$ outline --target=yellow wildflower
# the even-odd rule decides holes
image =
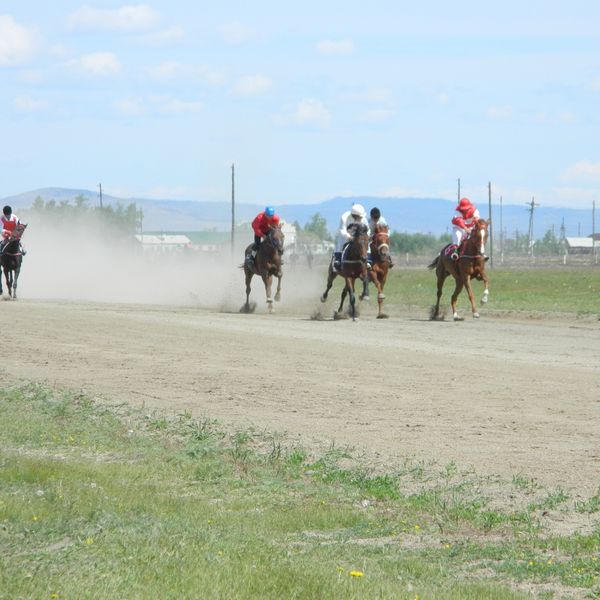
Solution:
[[[360,571],[356,571],[354,570],[349,572],[350,576],[355,577],[363,577],[364,575],[364,573]]]

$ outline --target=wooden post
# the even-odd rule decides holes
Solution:
[[[489,218],[490,224],[489,229],[490,251],[490,268],[493,268],[493,234],[492,205],[492,201],[491,182],[488,182],[488,196]]]
[[[232,257],[234,256],[235,232],[235,167],[232,162],[231,169],[231,253]]]

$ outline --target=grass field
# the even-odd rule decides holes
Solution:
[[[539,313],[543,312],[587,316],[600,314],[600,268],[589,267],[574,269],[506,270],[498,268],[488,270],[490,281],[490,299],[487,310],[494,311]],[[426,269],[406,269],[399,265],[390,272],[390,278],[386,288],[386,295],[394,303],[416,307],[430,307],[436,302],[436,275]],[[452,278],[447,278],[441,305],[449,305],[454,286]],[[464,308],[469,306],[466,292],[462,291],[459,300],[459,307]],[[483,283],[475,281],[473,285],[478,302],[483,288]]]
[[[358,598],[504,600],[530,597],[547,598],[600,598],[600,495],[574,500],[561,489],[543,490],[532,480],[517,476],[507,482],[458,471],[454,465],[411,463],[394,472],[375,475],[359,464],[346,449],[332,448],[322,456],[314,456],[280,436],[256,431],[223,431],[218,423],[182,415],[172,418],[94,402],[83,395],[53,392],[34,384],[5,387],[0,391],[0,597],[13,599],[180,598]],[[582,523],[572,533],[562,534],[541,524],[545,515],[559,514],[562,522]]]

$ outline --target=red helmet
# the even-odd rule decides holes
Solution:
[[[459,202],[455,210],[462,212],[466,211],[467,209],[474,208],[471,202],[468,198],[464,197]]]

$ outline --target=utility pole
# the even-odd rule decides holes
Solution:
[[[100,206],[100,210],[102,210],[103,206],[102,186],[102,185],[103,184],[99,183],[99,196]]]
[[[595,200],[593,201],[592,212],[592,258],[593,262],[596,262],[596,255],[595,234]]]
[[[503,217],[503,198],[504,197],[500,196],[500,247],[501,265],[504,261],[504,240]]]
[[[232,162],[231,169],[231,252],[232,258],[234,255],[235,229],[235,167]]]
[[[458,184],[458,188],[457,193],[458,202],[460,202],[461,196],[461,181],[459,177],[457,180]]]
[[[488,182],[488,196],[489,218],[489,229],[490,251],[490,268],[493,268],[493,231],[492,208],[492,201],[491,182]]]
[[[531,203],[528,203],[529,208],[527,209],[530,213],[529,222],[528,246],[529,248],[528,253],[533,259],[533,248],[534,244],[533,235],[533,221],[534,211],[535,207],[541,206],[536,203],[533,196]]]
[[[563,216],[560,230],[560,240],[564,242],[564,241],[566,237],[566,229],[564,221],[564,217]]]

